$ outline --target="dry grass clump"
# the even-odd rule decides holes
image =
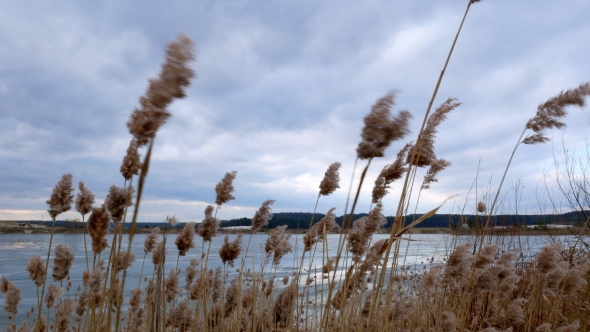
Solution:
[[[194,241],[195,227],[194,222],[188,222],[184,227],[182,231],[178,236],[175,241],[175,245],[176,245],[179,252],[179,256],[185,256],[188,251],[189,250],[195,247]]]

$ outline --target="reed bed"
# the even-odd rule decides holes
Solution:
[[[211,252],[211,243],[218,240],[220,207],[234,199],[236,171],[228,172],[214,189],[217,195],[215,205],[207,205],[201,225],[190,223],[173,239],[166,229],[154,229],[146,239],[139,282],[128,295],[124,291],[130,265],[138,264],[131,250],[143,191],[157,132],[170,116],[166,107],[176,99],[185,97],[184,91],[196,73],[188,65],[194,58],[191,40],[183,36],[169,44],[159,77],[150,80],[145,94],[127,124],[132,137],[120,169],[124,187],[112,185],[102,206],[94,206],[94,194],[80,182],[75,208],[84,217],[90,212],[86,230],[90,238],[86,251],[86,267],[80,285],[71,284],[69,271],[74,259],[71,249],[60,244],[53,247],[53,233],[45,259],[39,255],[30,258],[27,270],[38,295],[38,304],[30,309],[19,307],[21,290],[3,275],[0,290],[5,296],[6,322],[1,325],[7,331],[143,331],[421,331],[590,331],[590,252],[580,240],[572,244],[552,243],[533,258],[491,242],[488,233],[502,183],[488,208],[483,201],[476,202],[476,212],[486,221],[472,244],[452,241],[443,264],[430,264],[419,270],[396,264],[404,255],[405,233],[437,212],[437,208],[414,220],[404,218],[413,204],[418,205],[421,192],[430,188],[450,162],[437,156],[435,147],[437,128],[461,103],[450,97],[430,114],[447,65],[470,7],[478,1],[470,0],[415,140],[404,143],[393,162],[381,171],[372,191],[372,205],[367,217],[352,220],[372,159],[384,157],[386,149],[396,141],[404,141],[409,134],[410,111],[393,112],[397,93],[392,91],[378,99],[365,119],[355,164],[364,163],[356,191],[350,189],[336,255],[328,257],[327,234],[336,228],[334,208],[315,223],[313,217],[299,249],[290,244],[286,226],[275,228],[269,233],[260,265],[251,267],[247,261],[252,235],[265,226],[272,217],[273,199],[265,200],[254,216],[250,232],[240,235],[232,241],[226,236],[219,252]],[[525,126],[510,159],[521,144],[545,143],[544,130],[564,126],[559,120],[569,105],[583,106],[590,89],[589,83],[561,93],[539,106],[536,114]],[[383,205],[393,203],[384,200],[394,181],[404,181],[390,238],[374,241],[373,236],[384,223]],[[65,174],[47,202],[53,219],[70,208],[74,200],[71,174]],[[340,188],[340,162],[329,166],[320,184],[314,214],[318,200]],[[288,254],[296,255],[293,275],[277,278],[277,265]],[[208,266],[209,257],[219,254],[224,266],[213,269]],[[313,262],[322,262],[321,278],[311,274]],[[106,239],[111,221],[116,226],[110,244]],[[425,169],[423,183],[414,183],[420,169]],[[192,257],[188,266],[179,265],[180,256]],[[130,230],[127,240],[123,243],[123,229],[128,222]],[[175,243],[178,252],[167,252],[166,243]],[[175,268],[165,270],[166,260],[176,261]],[[16,320],[18,310],[28,310],[24,319]],[[176,217],[167,217],[166,222],[176,224]],[[200,247],[194,236],[202,238]]]

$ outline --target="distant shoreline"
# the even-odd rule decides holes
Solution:
[[[501,236],[544,235],[548,236],[571,235],[577,235],[581,234],[583,229],[583,235],[590,235],[590,229],[581,227],[572,226],[560,228],[550,228],[541,226],[539,227],[522,227],[494,228],[486,232],[491,235]],[[42,225],[13,222],[0,221],[0,234],[51,234],[51,227]],[[478,234],[478,230],[464,228],[455,230],[448,228],[417,228],[411,229],[405,234],[444,234],[464,236]],[[59,234],[83,234],[84,232],[81,226],[75,227],[55,227],[54,233]],[[220,234],[249,234],[249,229],[228,229],[220,228]],[[152,228],[137,227],[136,234],[146,234],[151,232]],[[293,234],[305,234],[306,229],[287,229],[287,232]],[[167,230],[169,234],[179,234],[182,230],[178,228],[171,228]],[[378,231],[381,234],[389,234],[391,230],[386,228]],[[125,229],[123,233],[128,234],[130,229]],[[265,233],[269,230],[264,230],[256,233]],[[338,231],[331,233],[338,234]]]

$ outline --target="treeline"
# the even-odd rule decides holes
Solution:
[[[500,215],[492,216],[490,223],[494,226],[516,226],[535,225],[558,224],[563,223],[572,224],[584,222],[587,215],[590,215],[590,211],[586,211],[586,214],[582,212],[571,212],[563,214],[535,215]],[[443,214],[437,214],[425,220],[416,227],[421,228],[435,228],[458,227],[465,225],[472,227],[483,224],[487,221],[487,216],[473,215]],[[314,217],[312,213],[294,212],[283,212],[281,213],[275,213],[269,223],[268,230],[283,225],[287,225],[289,229],[305,229],[309,228],[313,217],[314,224],[326,215],[317,212]],[[252,219],[248,218],[240,218],[221,222],[220,227],[251,226]],[[406,225],[416,219],[420,218],[423,214],[411,214],[406,216]],[[395,217],[393,216],[386,216],[386,223],[383,227],[387,228],[392,227]],[[342,227],[343,221],[348,220],[349,216],[341,216],[336,218],[336,222]],[[353,215],[353,221],[368,215],[365,213]]]
[[[514,226],[583,223],[590,214],[590,211],[578,211],[561,214],[535,215],[497,215],[492,217],[491,226]],[[488,216],[474,215],[442,214],[437,214],[425,220],[416,227],[421,228],[435,228],[460,227],[464,225],[475,227],[486,222]],[[308,229],[311,223],[313,214],[306,212],[281,212],[273,214],[273,218],[269,222],[267,229],[272,229],[286,224],[289,229]],[[173,225],[163,222],[137,222],[136,228],[155,228],[182,229],[186,223],[180,223]],[[250,217],[220,221],[220,227],[251,226],[252,222]],[[80,221],[57,220],[54,226],[77,228],[83,225]],[[51,228],[53,221],[26,220],[15,221],[20,224],[41,224]],[[406,225],[423,215],[422,214],[411,214],[406,216]],[[384,228],[392,227],[395,217],[387,216]],[[344,221],[350,217],[338,216],[335,221],[341,228]],[[313,219],[314,224],[326,215],[317,212]],[[353,215],[353,221],[366,216],[366,212]],[[129,228],[130,224],[126,223],[124,228]]]

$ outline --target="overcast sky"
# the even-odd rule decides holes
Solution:
[[[318,213],[337,206],[337,214],[343,214],[363,121],[376,99],[393,89],[400,91],[395,110],[407,109],[414,115],[410,140],[414,139],[468,1],[237,1],[0,1],[0,219],[48,219],[46,200],[63,173],[73,173],[75,184],[83,180],[101,204],[111,184],[124,185],[119,168],[130,138],[125,124],[147,86],[148,79],[156,77],[164,58],[165,45],[182,32],[195,41],[197,60],[190,65],[198,72],[184,99],[170,105],[171,119],[158,133],[140,212],[141,221],[160,221],[173,214],[182,222],[202,220],[204,207],[215,202],[215,185],[227,171],[237,170],[235,199],[219,210],[219,218],[251,217],[265,199],[275,199],[274,212],[312,211],[325,170],[334,161],[342,162],[340,190],[319,200]],[[535,114],[537,105],[560,92],[590,80],[590,2],[585,0],[541,1],[486,0],[472,5],[435,102],[436,106],[451,96],[464,103],[440,126],[436,144],[437,155],[453,163],[421,197],[416,211],[425,212],[454,194],[458,197],[444,206],[441,213],[461,211],[467,197],[466,212],[474,212],[474,192],[466,196],[475,179],[480,159],[479,197],[495,190],[511,152],[527,120]],[[521,211],[534,214],[545,208],[536,203],[546,181],[551,188],[552,149],[561,150],[563,140],[569,152],[586,153],[585,139],[590,125],[590,108],[568,108],[567,128],[547,132],[554,141],[543,145],[519,147],[505,184],[506,201],[514,201],[514,194],[508,191],[520,181],[522,189]],[[391,145],[385,157],[372,162],[357,211],[368,212],[372,184],[383,166],[392,162],[405,141]],[[401,183],[396,183],[384,202],[386,215],[395,214]],[[79,217],[76,212],[68,212],[57,219]],[[420,182],[426,170],[420,170],[416,182]]]

